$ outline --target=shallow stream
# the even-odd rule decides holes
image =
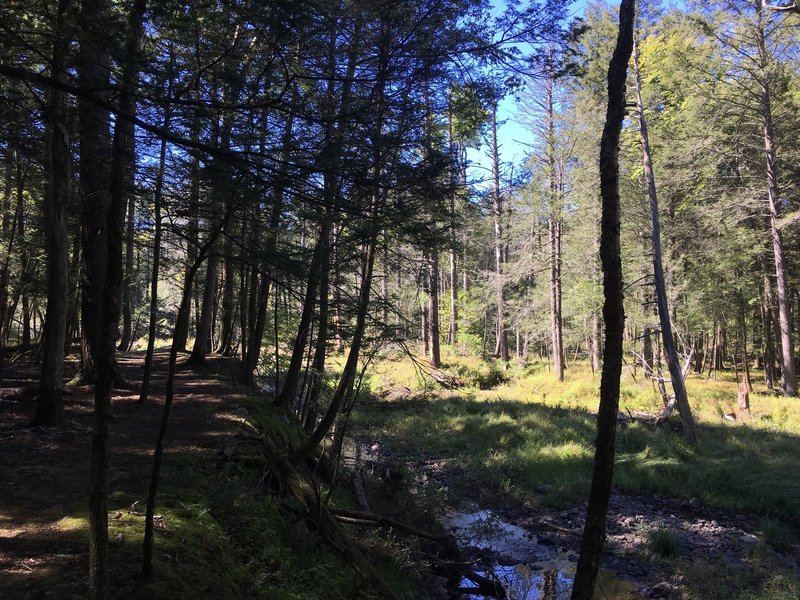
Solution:
[[[446,515],[445,524],[453,533],[464,552],[475,557],[475,572],[483,577],[499,582],[512,600],[552,600],[569,597],[576,564],[569,560],[567,550],[555,548],[549,540],[539,541],[537,537],[518,526],[506,521],[489,509],[469,512],[451,511]],[[460,588],[469,589],[475,585],[466,576],[461,582]],[[489,596],[466,593],[463,598],[479,600]]]

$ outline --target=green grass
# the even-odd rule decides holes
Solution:
[[[791,550],[793,544],[796,540],[793,530],[787,525],[776,519],[765,518],[761,520],[760,529],[763,542],[780,552],[787,552]]]
[[[647,545],[650,552],[655,555],[666,558],[674,557],[680,555],[680,541],[677,534],[659,522],[655,527],[649,528],[646,532]]]
[[[474,495],[476,481],[483,484],[483,489],[531,500],[538,483],[552,485],[553,490],[541,500],[556,504],[584,497],[589,486],[599,382],[586,365],[572,364],[563,382],[558,382],[545,368],[513,366],[507,374],[510,380],[488,391],[470,387],[458,390],[420,391],[395,404],[372,401],[354,416],[354,427],[380,435],[398,450],[453,457],[464,469],[464,476],[455,479],[453,494]],[[717,382],[691,376],[687,383],[692,408],[698,425],[699,449],[692,448],[671,430],[651,430],[637,422],[618,429],[616,487],[634,492],[653,492],[676,498],[696,497],[706,505],[767,515],[800,524],[800,455],[796,451],[800,437],[800,404],[797,400],[780,398],[758,388],[751,397],[752,415],[731,423],[721,417],[736,407],[736,385],[731,374],[721,373]],[[621,411],[658,411],[660,401],[651,383],[625,375],[621,387]],[[409,361],[378,364],[373,371],[372,388],[408,385]]]

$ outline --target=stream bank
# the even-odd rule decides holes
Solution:
[[[774,545],[766,533],[763,518],[704,506],[695,499],[678,500],[653,494],[636,494],[614,491],[610,502],[606,546],[601,583],[604,598],[620,600],[647,599],[681,600],[735,597],[746,590],[761,589],[765,598],[793,598],[800,575],[800,547],[795,543]],[[383,441],[362,437],[357,442],[359,463],[378,478],[389,479],[391,470],[406,469],[402,483],[418,495],[431,488],[439,492],[442,501],[440,523],[454,534],[463,556],[478,575],[502,584],[509,597],[521,600],[548,600],[568,597],[579,550],[585,507],[578,501],[548,507],[550,485],[542,483],[528,502],[483,493],[478,484],[469,498],[454,498],[448,493],[457,478],[467,477],[453,457],[397,454]],[[464,578],[448,591],[451,597],[478,599],[488,597],[468,592],[474,588],[469,578]],[[726,590],[713,583],[723,581]]]

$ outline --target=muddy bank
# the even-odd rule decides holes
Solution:
[[[800,546],[796,543],[775,547],[763,535],[763,519],[754,515],[727,511],[702,505],[694,499],[680,500],[653,495],[614,492],[610,504],[605,555],[602,566],[606,585],[604,592],[607,598],[651,598],[682,599],[705,597],[698,589],[698,573],[708,572],[708,579],[721,580],[735,589],[760,589],[769,578],[780,572],[790,581],[800,580]],[[528,600],[568,597],[580,543],[585,507],[581,502],[568,503],[557,508],[545,506],[550,487],[542,483],[529,503],[491,495],[487,498],[476,484],[473,499],[448,498],[443,524],[454,532],[464,553],[482,575],[502,582],[512,597]],[[431,486],[445,494],[464,473],[453,457],[399,456],[376,440],[360,439],[359,461],[370,466],[377,477],[388,470],[386,465],[403,464],[411,475],[403,484],[420,489]],[[659,536],[666,539],[665,547],[657,548]],[[469,581],[461,581],[461,588],[469,588]]]

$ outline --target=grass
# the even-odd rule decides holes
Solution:
[[[793,544],[796,540],[793,530],[785,524],[776,519],[766,518],[761,520],[760,529],[763,543],[768,545],[780,552],[787,552],[791,550]]]
[[[451,391],[432,391],[427,383],[414,383],[415,371],[408,360],[398,364],[396,360],[379,364],[372,370],[371,389],[406,386],[419,391],[400,402],[402,409],[372,401],[355,415],[355,426],[390,441],[400,451],[455,457],[465,471],[451,492],[468,496],[477,488],[531,500],[539,483],[553,488],[542,500],[554,504],[586,496],[590,479],[599,379],[585,364],[571,364],[564,382],[557,382],[544,365],[514,365],[504,374],[509,380],[488,391],[474,387]],[[751,397],[752,415],[731,423],[721,416],[735,411],[737,395],[732,373],[721,373],[717,381],[690,376],[687,385],[700,440],[699,450],[686,445],[679,436],[668,430],[653,430],[636,423],[618,429],[616,487],[629,491],[658,493],[676,498],[696,498],[708,505],[769,515],[791,523],[800,523],[800,455],[795,451],[800,440],[800,402],[778,397],[758,388]],[[651,384],[627,373],[622,380],[620,410],[657,412],[660,401]],[[458,359],[446,354],[445,360],[454,365]]]
[[[650,528],[646,531],[646,539],[649,550],[654,555],[666,558],[674,557],[680,555],[680,540],[677,534],[668,528],[664,524],[660,523],[654,527]]]

